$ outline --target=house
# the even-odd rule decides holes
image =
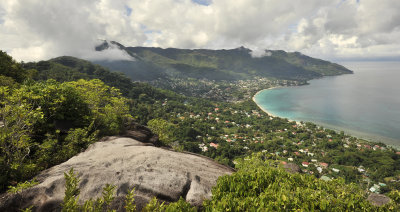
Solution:
[[[217,149],[219,145],[214,143],[210,143],[210,146],[216,148]]]
[[[337,173],[339,173],[340,170],[335,168],[332,168],[332,172],[333,171]]]
[[[320,173],[322,173],[323,169],[321,167],[317,167],[317,171]]]
[[[298,156],[301,154],[298,152],[294,152],[295,155]]]
[[[374,193],[380,193],[380,186],[376,184],[374,184],[369,190]]]
[[[288,158],[288,161],[293,161],[293,158]]]
[[[198,145],[200,149],[204,152],[208,150],[208,147],[204,144],[200,144]]]
[[[304,167],[308,167],[309,165],[309,163],[307,162],[302,162],[302,166]]]
[[[312,162],[316,163],[318,161],[315,159],[311,159],[311,163]]]
[[[323,162],[321,162],[318,164],[324,168],[327,168],[328,166],[328,164]]]

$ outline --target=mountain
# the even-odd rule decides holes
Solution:
[[[251,57],[251,50],[243,47],[232,49],[213,50],[205,49],[188,49],[144,47],[126,47],[114,41],[109,42],[105,41],[95,49],[99,52],[109,48],[118,48],[126,52],[133,59],[116,61],[102,60],[93,62],[109,68],[114,71],[121,71],[134,80],[143,81],[147,81],[156,80],[160,78],[189,78],[213,80],[226,80],[230,81],[254,79],[256,77],[262,77],[275,79],[292,80],[307,80],[319,77],[353,73],[343,66],[326,61],[310,57],[297,52],[290,53],[280,50],[266,50],[265,56],[261,57]]]

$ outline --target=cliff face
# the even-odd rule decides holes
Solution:
[[[124,199],[127,191],[135,187],[136,201],[139,209],[154,196],[163,201],[169,202],[176,201],[181,196],[193,205],[201,205],[203,199],[211,197],[211,187],[216,184],[217,178],[222,175],[230,174],[234,171],[228,167],[219,164],[210,159],[201,156],[173,151],[155,147],[149,143],[143,143],[128,137],[110,137],[100,142],[93,144],[85,151],[65,162],[42,172],[36,177],[40,184],[14,195],[7,194],[0,199],[0,211],[13,211],[33,205],[36,211],[48,211],[59,210],[64,196],[65,187],[64,173],[73,168],[80,178],[80,203],[91,198],[96,198],[100,196],[103,187],[108,183],[116,186],[116,198],[113,204],[122,210]]]

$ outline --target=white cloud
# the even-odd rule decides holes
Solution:
[[[30,60],[47,59],[58,56],[65,55],[70,55],[84,58],[91,59],[95,56],[103,57],[110,54],[105,52],[103,56],[99,53],[94,52],[95,43],[100,39],[114,39],[123,42],[131,35],[131,42],[142,42],[146,38],[140,30],[136,30],[139,26],[130,23],[129,18],[125,12],[124,4],[118,1],[106,0],[99,1],[95,0],[63,0],[59,1],[45,0],[31,0],[25,1],[19,0],[6,0],[1,6],[7,13],[3,16],[4,22],[0,27],[0,34],[2,42],[0,48],[6,50],[13,56],[19,60]],[[115,57],[123,55],[121,53],[114,56]]]
[[[257,58],[266,56],[268,57],[272,55],[272,52],[268,51],[264,49],[253,49],[250,53],[252,57]]]
[[[44,59],[65,55],[70,55],[90,59],[112,58],[117,59],[128,58],[125,54],[114,49],[101,53],[92,51],[98,39],[115,40],[127,46],[150,46],[188,48],[235,48],[241,45],[250,48],[256,57],[265,54],[264,49],[280,49],[292,51],[298,51],[318,57],[327,58],[400,56],[400,5],[400,1],[386,0],[359,0],[334,0],[330,1],[310,0],[295,1],[289,0],[195,0],[84,0],[1,0],[0,8],[0,49],[5,50],[17,59],[26,61]]]

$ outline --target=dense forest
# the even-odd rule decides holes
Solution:
[[[133,82],[123,74],[114,72],[86,61],[71,57],[62,57],[35,63],[18,63],[5,53],[0,51],[0,97],[1,145],[0,166],[3,171],[0,180],[1,191],[25,187],[38,172],[62,162],[84,150],[92,143],[107,135],[116,135],[124,130],[124,121],[130,119],[147,126],[158,135],[163,145],[178,151],[187,151],[202,154],[224,164],[237,168],[238,172],[232,175],[220,178],[213,192],[213,199],[204,203],[204,210],[240,210],[244,208],[267,208],[271,210],[293,210],[307,208],[311,210],[377,210],[364,198],[372,186],[379,185],[379,193],[383,193],[391,197],[393,201],[381,210],[393,210],[399,207],[400,173],[400,151],[381,143],[372,143],[331,130],[322,128],[310,123],[298,123],[275,117],[271,117],[259,109],[250,98],[234,103],[181,95],[172,91],[160,89],[143,82]],[[282,170],[279,164],[293,163],[299,166],[302,174],[290,174]],[[190,207],[183,202],[179,205],[189,210]],[[296,63],[296,59],[289,56],[287,59]],[[153,207],[162,207],[155,201]],[[70,194],[69,198],[77,198]]]

